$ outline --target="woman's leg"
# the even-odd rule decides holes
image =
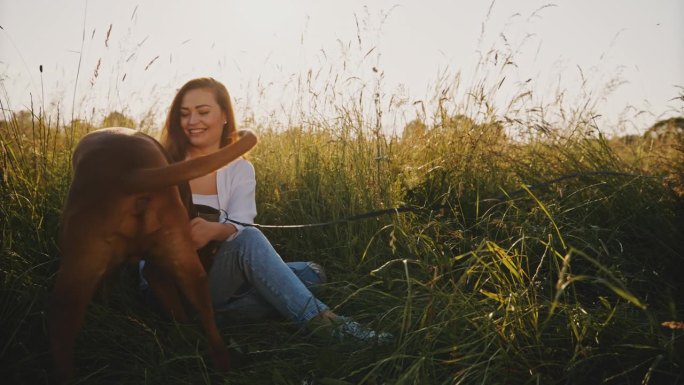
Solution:
[[[319,264],[312,262],[307,262],[299,261],[297,262],[286,262],[287,265],[300,280],[314,295],[317,294],[319,286],[327,282],[327,278],[324,269]]]
[[[325,277],[318,265],[305,262],[285,264],[266,238],[258,229],[249,227],[242,230],[236,238],[223,244],[216,256],[209,274],[209,283],[214,307],[218,316],[224,311],[237,312],[237,318],[256,320],[265,318],[272,314],[274,309],[288,319],[308,328],[316,333],[320,331],[324,335],[340,340],[350,339],[383,344],[392,342],[393,336],[389,333],[378,333],[371,329],[364,327],[349,317],[339,316],[330,311],[327,306],[315,298],[305,283],[314,285],[318,281],[324,281]]]
[[[329,308],[316,298],[303,282],[309,281],[313,284],[316,279],[314,269],[317,265],[295,264],[291,267],[285,263],[262,233],[257,228],[247,227],[241,231],[239,235],[232,240],[224,243],[215,257],[209,276],[209,283],[214,307],[218,311],[229,310],[244,310],[246,318],[262,318],[269,315],[271,306],[288,319],[302,325]]]
[[[238,290],[229,302],[214,308],[218,316],[222,319],[224,315],[236,321],[251,322],[278,317],[279,313],[277,309],[265,300],[253,286],[247,285]],[[319,285],[326,283],[326,278],[325,273],[321,266],[312,262],[287,262],[286,264],[304,285],[315,295]]]

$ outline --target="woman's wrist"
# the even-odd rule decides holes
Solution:
[[[232,224],[228,223],[216,223],[217,227],[217,232],[215,238],[214,236],[214,240],[221,241],[225,240],[237,232],[237,228]]]

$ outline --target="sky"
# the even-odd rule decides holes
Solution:
[[[507,1],[443,0],[198,0],[192,1],[0,0],[0,100],[5,113],[33,108],[67,121],[72,117],[97,121],[113,110],[122,111],[138,120],[148,115],[159,126],[175,92],[186,80],[209,75],[223,82],[230,91],[240,121],[250,117],[260,122],[296,122],[314,117],[331,118],[358,99],[369,117],[374,114],[374,94],[379,94],[384,126],[395,131],[416,117],[429,121],[438,101],[445,96],[452,110],[464,112],[474,118],[483,113],[466,100],[470,91],[482,85],[498,115],[516,114],[537,105],[564,105],[564,112],[580,109],[590,99],[597,112],[596,124],[604,130],[642,131],[659,119],[684,115],[684,0],[563,0],[555,2],[528,0]],[[515,98],[529,91],[527,98]]]

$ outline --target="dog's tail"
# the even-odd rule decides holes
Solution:
[[[184,161],[173,163],[163,167],[142,169],[132,172],[128,177],[125,184],[131,192],[137,192],[152,191],[176,185],[205,175],[231,162],[244,154],[256,145],[257,141],[257,137],[251,131],[245,130],[241,130],[239,134],[238,140],[214,153]]]

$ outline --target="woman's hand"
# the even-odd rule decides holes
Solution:
[[[204,246],[212,240],[223,241],[237,231],[236,227],[231,224],[225,224],[207,221],[197,216],[190,221],[190,231],[191,237],[196,249],[198,249]]]

